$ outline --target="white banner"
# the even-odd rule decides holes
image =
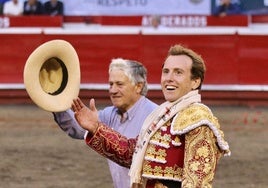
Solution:
[[[90,15],[98,16],[99,15],[134,15],[132,16],[149,15],[157,14],[166,15],[210,15],[211,9],[211,0],[61,0],[64,4],[65,8],[65,15],[81,16]]]

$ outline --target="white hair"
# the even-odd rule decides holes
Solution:
[[[112,59],[112,60],[109,67],[109,73],[113,70],[120,70],[124,72],[124,73],[129,79],[132,83],[134,85],[139,83],[143,83],[143,87],[141,93],[141,95],[146,95],[148,90],[147,85],[147,71],[145,67],[140,63],[136,61],[123,59],[121,58],[115,58],[117,59]]]

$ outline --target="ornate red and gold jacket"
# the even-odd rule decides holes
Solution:
[[[194,104],[180,112],[159,129],[150,139],[143,161],[142,176],[149,181],[157,179],[158,180],[170,180],[182,182],[182,187],[187,188],[199,187],[201,188],[205,187],[207,188],[212,187],[212,181],[214,177],[216,166],[219,159],[224,153],[228,154],[230,153],[228,144],[224,140],[224,136],[220,128],[217,118],[214,117],[209,108],[201,104]],[[134,150],[136,145],[136,139],[128,139],[104,125],[100,124],[94,135],[87,135],[86,142],[90,147],[102,155],[118,163],[123,166],[130,167]]]

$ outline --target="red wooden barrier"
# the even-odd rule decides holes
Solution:
[[[39,15],[41,16],[14,16],[8,17],[4,16],[0,17],[0,28],[17,27],[62,27],[63,23],[63,17],[61,16],[43,16]]]
[[[107,69],[111,59],[120,57],[139,60],[145,64],[149,72],[148,78],[150,83],[159,83],[161,70],[161,65],[163,62],[170,46],[179,43],[191,48],[200,53],[206,61],[207,67],[207,75],[205,79],[205,84],[268,84],[268,79],[266,71],[268,70],[268,56],[265,55],[268,53],[268,35],[260,36],[256,36],[240,35],[236,34],[232,35],[157,35],[127,34],[123,35],[109,34],[102,35],[92,34],[85,35],[75,34],[70,35],[52,34],[48,35],[42,33],[38,34],[0,34],[1,45],[0,60],[1,64],[0,69],[0,83],[22,83],[22,73],[25,62],[32,51],[41,44],[49,40],[58,39],[63,39],[69,41],[76,49],[80,59],[83,83],[106,83],[107,79]]]
[[[228,28],[219,29],[203,28],[181,28],[177,30],[175,28],[167,32],[163,30],[156,31],[136,28],[128,29],[124,27],[102,27],[102,30],[98,26],[94,28],[61,29],[59,26],[57,30],[43,28],[27,29],[23,28],[19,29],[4,29],[0,30],[0,64],[0,87],[0,103],[26,102],[30,101],[23,88],[8,88],[7,85],[12,84],[23,84],[23,69],[26,61],[31,52],[41,44],[47,41],[55,39],[63,39],[69,41],[77,51],[80,61],[81,68],[82,84],[89,83],[107,83],[108,77],[108,66],[112,58],[119,57],[138,60],[144,63],[148,70],[148,80],[150,84],[159,84],[161,71],[161,67],[170,46],[179,43],[191,48],[201,54],[206,61],[207,71],[204,86],[223,86],[219,89],[209,89],[205,87],[203,92],[204,100],[209,103],[218,104],[226,103],[229,104],[249,104],[268,105],[268,78],[266,74],[268,67],[268,45],[268,35],[264,32],[260,33],[240,32],[240,30]],[[106,89],[99,89],[82,88],[81,95],[84,99],[88,96],[96,97],[105,102],[109,101]],[[148,95],[158,101],[162,101],[163,97],[159,89],[149,91]],[[240,90],[242,85],[250,85],[244,89]]]

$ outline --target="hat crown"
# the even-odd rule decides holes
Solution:
[[[59,58],[53,57],[44,62],[40,70],[39,77],[40,84],[42,88],[44,91],[45,92],[52,95],[55,95],[62,92],[66,86],[68,77],[66,66],[64,64]]]

